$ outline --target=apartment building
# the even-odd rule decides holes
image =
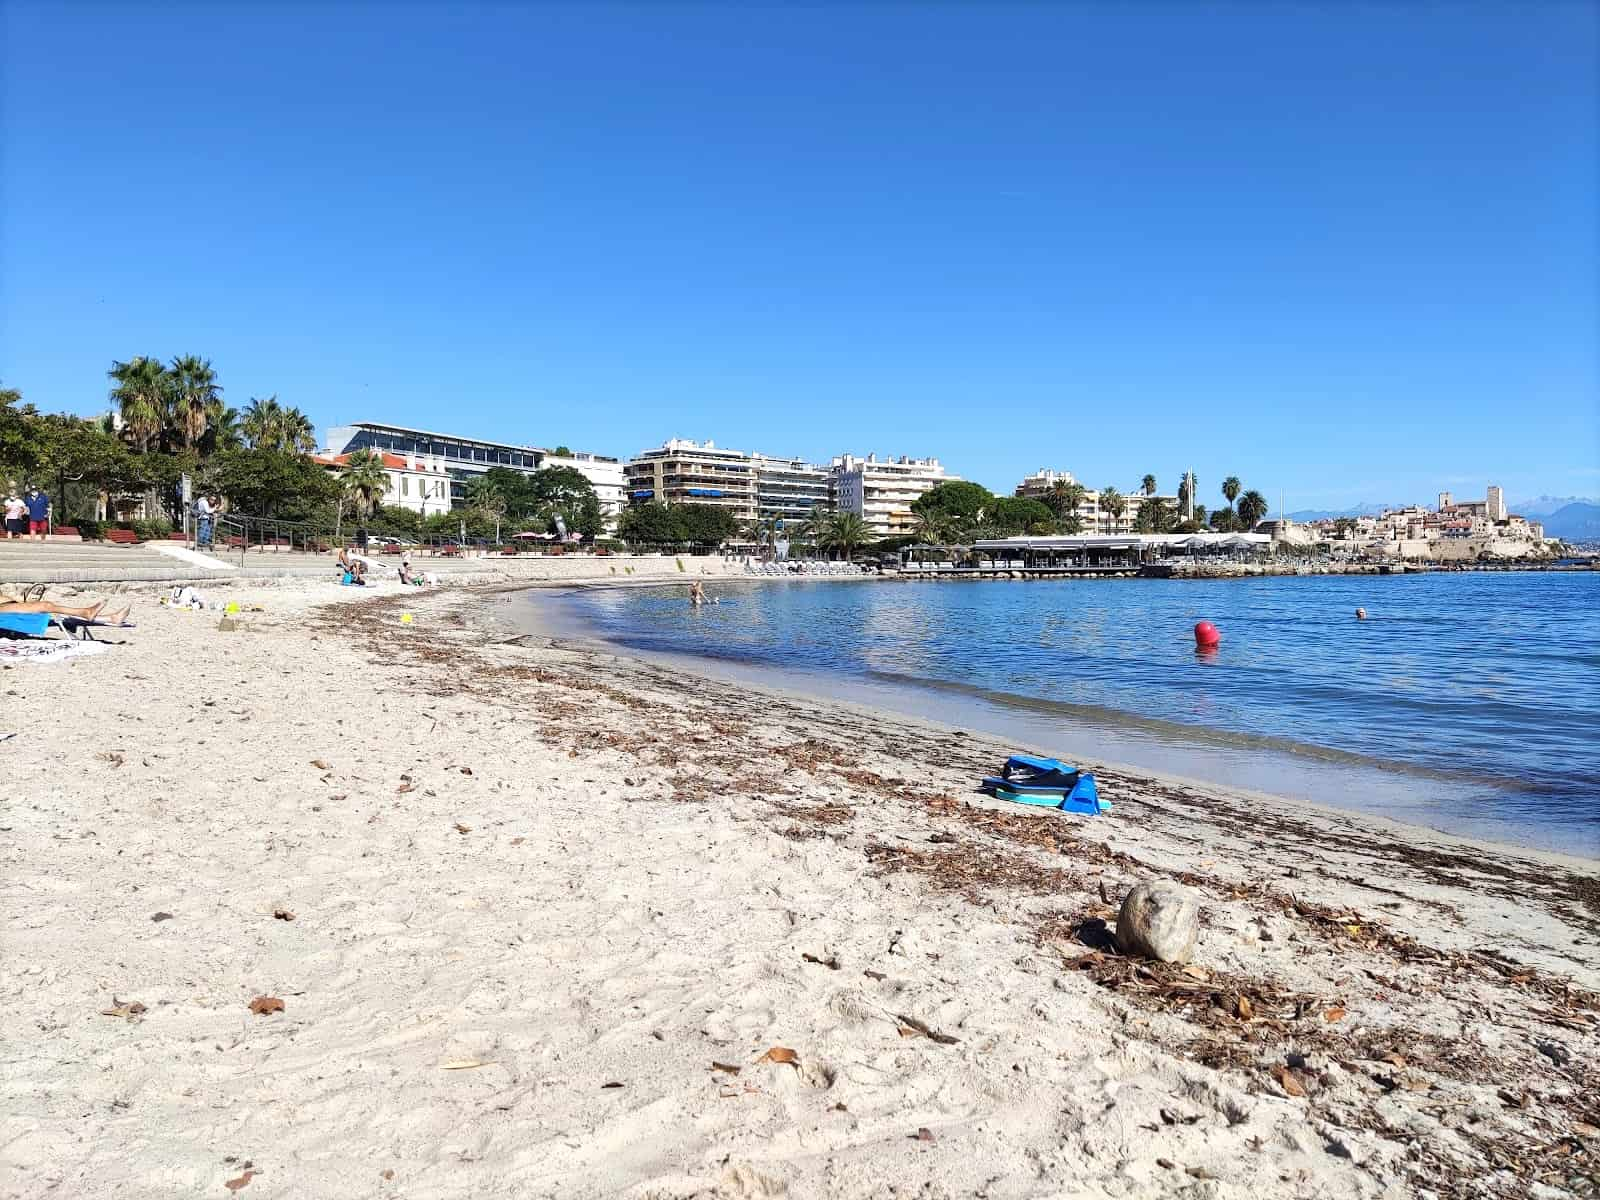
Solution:
[[[1101,502],[1102,494],[1098,489],[1086,488],[1076,509],[1084,534],[1115,536],[1135,532],[1140,507],[1147,502],[1156,501],[1174,513],[1180,512],[1179,497],[1174,494],[1157,494],[1149,497],[1139,488],[1130,488],[1120,493],[1124,502],[1120,514],[1114,516]],[[1070,472],[1042,468],[1023,479],[1015,490],[1015,495],[1047,502],[1058,484],[1072,484],[1078,482]]]
[[[939,484],[959,480],[957,476],[947,474],[939,461],[933,458],[917,459],[906,457],[880,459],[873,455],[862,458],[846,454],[833,459],[830,469],[838,511],[854,513],[862,518],[873,535],[881,538],[911,533],[916,520],[910,506],[915,500]]]
[[[706,504],[727,509],[740,522],[753,520],[757,514],[757,470],[752,454],[718,447],[711,440],[703,443],[674,438],[655,448],[643,451],[623,466],[627,500],[634,505],[652,502]]]
[[[833,507],[833,484],[830,469],[800,459],[774,457],[756,454],[751,457],[756,475],[756,496],[757,514],[762,521],[782,520],[786,533],[807,522],[814,512],[827,511]]]

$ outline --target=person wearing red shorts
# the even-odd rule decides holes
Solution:
[[[43,541],[49,530],[49,519],[50,501],[48,495],[40,491],[37,485],[29,488],[26,504],[29,520],[29,531],[37,541]]]

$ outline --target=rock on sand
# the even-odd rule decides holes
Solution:
[[[1198,901],[1193,893],[1178,884],[1164,880],[1151,880],[1137,884],[1123,900],[1117,921],[1116,940],[1122,953],[1172,962],[1187,962],[1191,956],[1198,936]]]

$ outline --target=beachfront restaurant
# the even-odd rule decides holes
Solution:
[[[1065,574],[1105,574],[1137,572],[1144,564],[1190,557],[1237,560],[1251,559],[1270,551],[1272,539],[1267,534],[1201,534],[1134,534],[1115,536],[1023,536],[975,541],[970,547],[913,545],[902,549],[900,570],[903,575],[984,574],[990,573]]]

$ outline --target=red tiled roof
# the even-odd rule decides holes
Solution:
[[[311,455],[312,461],[326,467],[342,467],[347,465],[352,455],[347,453],[338,455]],[[403,456],[382,451],[380,455],[385,469],[405,471],[411,469],[407,459]]]

